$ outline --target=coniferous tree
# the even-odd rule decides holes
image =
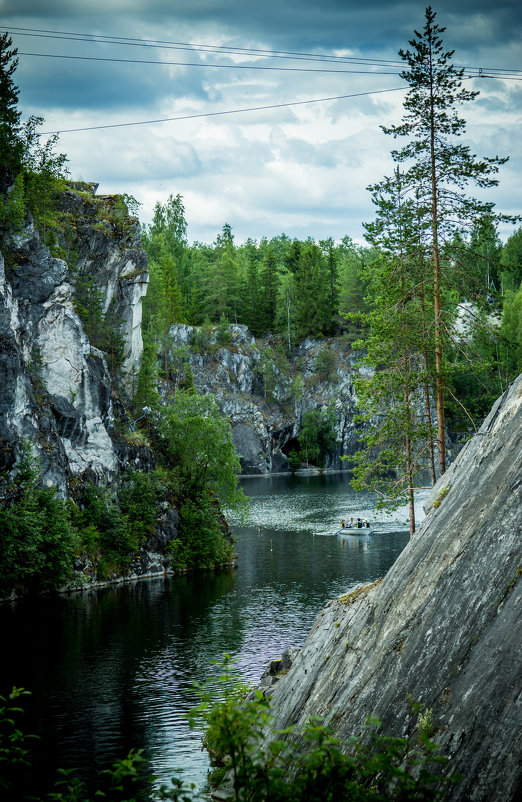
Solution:
[[[245,322],[251,332],[256,336],[262,333],[260,329],[260,295],[258,254],[256,245],[253,241],[249,240],[246,245],[247,270],[246,285],[246,293]]]
[[[261,284],[262,288],[261,305],[261,327],[263,332],[273,331],[274,327],[276,310],[277,292],[278,284],[276,259],[272,249],[268,248],[261,271]]]
[[[323,257],[320,249],[314,242],[308,242],[301,248],[296,277],[296,328],[298,337],[314,336],[323,332],[324,322],[324,278]]]
[[[326,258],[325,271],[325,328],[327,333],[332,334],[335,332],[338,322],[339,300],[339,282],[338,255],[333,238],[331,237],[319,243],[322,248]]]
[[[383,494],[385,504],[395,505],[403,501],[408,502],[411,534],[415,531],[414,489],[416,475],[425,467],[424,450],[431,438],[429,410],[431,400],[428,395],[425,412],[421,414],[421,401],[426,380],[423,352],[425,347],[423,340],[424,331],[418,324],[422,309],[419,293],[421,264],[419,263],[416,201],[407,197],[398,168],[394,175],[372,188],[372,197],[377,209],[376,220],[365,226],[368,240],[375,248],[375,258],[366,266],[365,273],[372,305],[367,321],[369,328],[366,338],[360,343],[366,349],[365,364],[373,368],[372,375],[360,378],[356,383],[359,404],[363,411],[362,418],[372,424],[365,438],[367,447],[355,456],[354,486],[358,489],[369,486]]]
[[[522,281],[522,226],[510,236],[504,246],[500,257],[501,271],[501,288],[503,293],[508,290],[517,291]]]
[[[11,170],[14,177],[20,170],[23,162],[24,146],[21,134],[21,128],[20,124],[21,112],[18,107],[18,100],[19,90],[14,83],[13,76],[18,64],[17,49],[12,47],[12,40],[8,33],[0,34],[0,166],[6,170]],[[1,189],[5,192],[7,188],[2,181]]]
[[[444,362],[444,324],[442,299],[445,283],[445,266],[442,259],[442,243],[450,240],[456,228],[461,228],[480,214],[491,213],[492,204],[480,202],[464,194],[464,187],[471,182],[481,188],[494,186],[498,183],[495,175],[506,160],[498,157],[479,159],[458,138],[465,132],[465,120],[457,114],[457,106],[473,100],[479,93],[462,88],[464,71],[451,63],[453,51],[445,51],[441,37],[446,28],[439,27],[435,21],[436,15],[429,6],[425,14],[426,20],[422,32],[415,31],[413,39],[409,42],[411,50],[400,50],[399,54],[408,67],[400,74],[410,86],[404,102],[405,115],[400,125],[382,129],[396,137],[408,136],[411,141],[392,154],[395,160],[405,166],[405,180],[421,200],[431,224],[427,240],[430,245],[433,279],[436,399],[438,430],[438,457],[440,474],[445,471],[445,396],[446,368]]]

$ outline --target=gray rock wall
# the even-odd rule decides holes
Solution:
[[[360,731],[368,714],[380,717],[384,735],[414,735],[416,723],[407,702],[408,694],[432,712],[436,731],[433,739],[450,759],[443,774],[461,773],[461,782],[442,791],[445,799],[479,802],[506,802],[520,798],[522,787],[522,599],[520,554],[522,526],[522,375],[496,404],[477,435],[465,447],[431,493],[426,520],[380,584],[353,591],[327,605],[318,618],[290,670],[274,688],[272,702],[276,727],[302,726],[311,714],[326,718],[344,742]]]
[[[324,409],[333,403],[336,410],[339,447],[326,467],[330,469],[346,468],[340,456],[353,454],[358,446],[360,436],[354,421],[356,398],[352,377],[357,374],[357,356],[343,339],[305,340],[288,361],[269,356],[268,342],[257,342],[244,325],[228,326],[232,343],[219,346],[215,329],[208,347],[197,350],[197,329],[186,325],[175,325],[170,330],[174,350],[184,349],[186,361],[190,366],[196,388],[201,393],[213,393],[231,423],[234,441],[240,458],[243,474],[263,474],[290,470],[284,449],[299,436],[304,412],[316,408]],[[335,376],[329,380],[322,379],[316,372],[316,358],[323,348],[330,349],[335,357]]]
[[[111,229],[108,222],[104,230],[97,229],[96,202],[70,191],[63,198],[63,211],[76,215],[77,226],[69,234],[70,247],[78,259],[74,276],[66,261],[53,257],[30,221],[24,231],[7,241],[5,251],[9,258],[8,266],[0,253],[0,468],[5,472],[4,483],[21,452],[21,440],[26,439],[33,443],[40,457],[45,485],[55,485],[64,495],[68,479],[75,476],[104,480],[112,478],[120,467],[121,447],[114,439],[114,416],[111,379],[103,353],[90,343],[82,320],[76,312],[74,282],[78,276],[89,277],[103,297],[105,310],[112,306],[121,326],[124,349],[123,375],[128,376],[139,367],[142,351],[141,328],[141,300],[146,290],[148,278],[145,254],[139,250],[139,229],[132,220],[124,234]]]

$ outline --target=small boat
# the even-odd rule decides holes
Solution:
[[[355,535],[353,536],[369,535],[373,533],[373,528],[369,525],[365,525],[361,527],[346,527],[342,528],[335,533],[336,536],[343,535]]]

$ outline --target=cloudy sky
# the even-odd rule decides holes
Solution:
[[[395,142],[378,127],[400,122],[404,93],[397,52],[423,26],[425,3],[412,0],[394,3],[381,0],[119,0],[0,0],[0,31],[9,30],[20,54],[16,78],[24,117],[34,113],[46,118],[42,131],[60,131],[59,150],[68,154],[72,178],[100,182],[99,193],[129,192],[141,202],[141,221],[150,222],[154,204],[180,192],[184,199],[190,240],[212,242],[226,221],[232,226],[237,241],[282,233],[301,238],[350,237],[362,243],[362,221],[372,220],[373,210],[366,186],[393,171],[389,153]],[[500,170],[500,185],[486,194],[505,213],[519,213],[522,166],[522,17],[519,0],[440,0],[434,7],[448,49],[455,49],[454,63],[469,68],[467,85],[481,90],[480,98],[465,108],[468,144],[479,156],[510,155],[510,162]]]

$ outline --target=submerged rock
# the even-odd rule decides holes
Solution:
[[[382,733],[397,736],[416,735],[417,724],[408,697],[432,712],[435,732],[432,738],[450,761],[439,770],[446,775],[461,774],[458,784],[442,787],[443,798],[458,802],[506,802],[520,798],[522,787],[522,702],[520,684],[522,673],[522,603],[520,550],[522,526],[522,375],[497,402],[477,435],[469,442],[432,491],[427,507],[429,513],[420,529],[381,582],[358,588],[329,603],[319,616],[290,669],[273,687],[272,704],[275,728],[302,727],[310,716],[324,717],[344,743],[361,732],[367,716],[376,714],[382,722]]]

